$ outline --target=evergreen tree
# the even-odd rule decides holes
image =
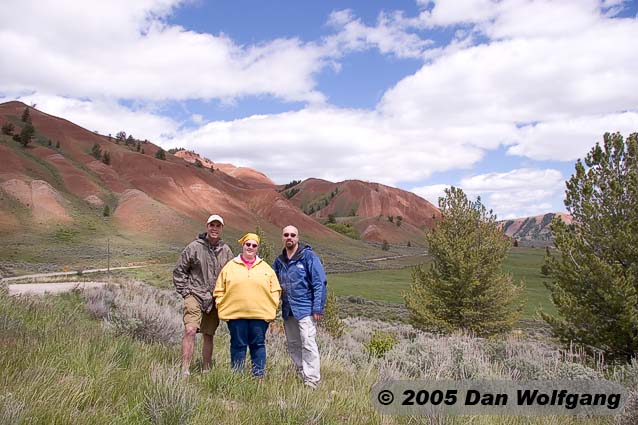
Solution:
[[[55,144],[56,149],[59,149],[60,147],[60,141],[58,141],[60,140],[56,141],[56,146]]]
[[[255,233],[260,237],[260,242],[258,251],[257,255],[270,265],[272,265],[274,261],[274,249],[272,245],[267,240],[265,234],[263,230],[260,226],[256,226]]]
[[[32,138],[35,133],[35,132],[34,126],[29,123],[27,123],[22,129],[19,137],[21,145],[22,143],[23,147],[25,147],[30,143]]]
[[[26,123],[31,124],[32,122],[30,114],[30,108],[27,106],[23,112],[21,119],[22,122]]]
[[[480,335],[487,335],[509,330],[518,319],[524,303],[519,299],[523,288],[513,284],[512,277],[500,269],[510,246],[509,240],[503,235],[496,221],[496,216],[481,203],[480,198],[475,202],[469,201],[461,189],[453,187],[445,190],[446,196],[438,200],[442,218],[437,227],[427,234],[426,238],[433,261],[429,270],[420,265],[413,269],[413,282],[409,292],[404,295],[411,321],[416,327],[437,332],[449,332],[460,329]]]
[[[155,154],[155,158],[162,160],[164,160],[166,159],[166,155],[164,150],[161,147]]]
[[[559,316],[542,315],[557,336],[565,343],[578,343],[591,350],[602,350],[610,358],[635,359],[638,352],[638,133],[631,134],[625,141],[619,133],[612,134],[606,133],[603,137],[603,146],[597,143],[585,157],[584,162],[579,159],[575,165],[575,172],[567,183],[565,204],[569,213],[573,216],[573,224],[568,225],[558,218],[554,218],[551,227],[555,237],[555,246],[560,255],[554,256],[546,255],[545,259],[551,280],[547,283]]]
[[[195,159],[195,163],[194,163],[197,168],[202,168],[203,166],[202,162],[198,159]]]
[[[108,204],[104,206],[103,212],[103,216],[105,217],[109,217],[111,212],[110,213],[110,208]]]
[[[384,239],[382,242],[382,244],[381,249],[385,251],[389,251],[390,247],[389,243],[388,241]]]
[[[100,145],[97,143],[95,143],[92,148],[91,151],[91,155],[97,159],[100,160],[102,156],[102,153]]]
[[[339,316],[340,311],[337,299],[337,297],[328,289],[323,319],[319,322],[320,326],[326,330],[332,337],[337,338],[343,335],[345,326]]]
[[[116,134],[116,141],[117,143],[126,141],[126,136],[127,138],[126,132],[122,131],[121,131]]]
[[[110,165],[110,154],[108,151],[104,151],[102,157],[102,162],[107,165]]]
[[[15,130],[15,125],[14,127],[13,123],[6,121],[2,126],[1,130],[3,134],[8,135],[12,135],[14,130]]]

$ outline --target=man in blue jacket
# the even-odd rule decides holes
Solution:
[[[282,239],[284,246],[281,255],[276,258],[273,266],[282,288],[282,313],[287,341],[288,351],[295,365],[298,374],[303,378],[305,385],[315,389],[320,381],[320,359],[316,339],[316,322],[322,319],[327,295],[327,282],[325,273],[319,257],[315,254],[310,246],[299,242],[299,233],[296,227],[290,225],[283,228]]]

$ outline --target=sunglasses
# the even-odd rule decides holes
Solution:
[[[259,247],[258,246],[258,244],[245,243],[245,246],[255,248]]]
[[[283,236],[285,237],[289,237],[293,238],[297,236],[295,233],[284,233]]]

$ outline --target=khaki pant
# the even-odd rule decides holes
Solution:
[[[305,383],[314,387],[320,382],[320,360],[318,348],[315,338],[316,336],[316,328],[314,319],[310,316],[305,317],[298,321],[291,316],[283,321],[287,340],[287,345],[288,351],[298,372],[303,378]]]
[[[200,304],[195,297],[191,295],[187,295],[184,299],[183,321],[185,326],[190,325],[196,325],[198,328],[198,332],[200,332],[207,335],[214,336],[219,323],[218,313],[215,304],[210,313],[206,313],[202,312]]]

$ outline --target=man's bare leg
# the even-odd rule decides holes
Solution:
[[[213,349],[213,336],[209,335],[203,334],[202,358],[202,371],[207,371],[210,369],[211,365]]]
[[[182,341],[182,374],[187,375],[191,374],[189,370],[194,348],[195,337],[197,330],[197,326],[186,326],[185,329]]]

